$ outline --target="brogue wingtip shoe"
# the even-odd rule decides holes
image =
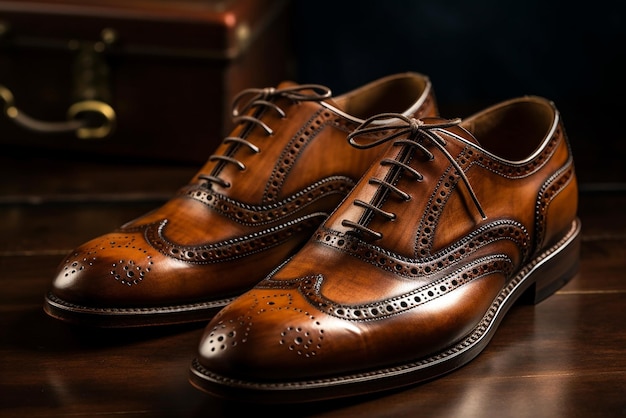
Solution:
[[[559,114],[552,103],[542,98],[529,96],[503,102],[464,120],[396,116],[392,122],[381,125],[373,117],[348,136],[353,145],[364,148],[388,142],[392,144],[297,255],[219,312],[207,326],[190,370],[191,384],[204,391],[226,397],[240,397],[259,402],[299,402],[350,396],[395,389],[436,378],[470,362],[487,346],[507,311],[519,300],[536,303],[549,296],[576,274],[578,267],[581,225],[577,215],[577,188],[572,155]],[[385,135],[374,140],[364,138],[376,131]],[[380,116],[389,122],[392,115]]]
[[[106,327],[125,327],[159,325],[208,320],[221,308],[254,285],[299,249],[346,195],[379,154],[380,150],[356,150],[347,143],[346,136],[367,118],[383,109],[417,117],[438,114],[430,80],[418,73],[403,73],[381,78],[335,98],[325,86],[285,82],[274,88],[245,90],[233,100],[233,119],[235,127],[186,186],[162,206],[122,226],[117,230],[95,238],[72,251],[60,264],[44,303],[44,310],[55,318],[74,323]]]

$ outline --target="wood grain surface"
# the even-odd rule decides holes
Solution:
[[[148,329],[103,330],[72,327],[48,317],[42,312],[42,300],[56,267],[66,253],[79,244],[159,205],[195,173],[196,167],[181,166],[119,165],[96,161],[14,155],[0,157],[0,399],[0,417],[201,417],[240,416],[251,413],[269,416],[310,417],[626,417],[626,193],[623,189],[599,190],[593,187],[582,187],[579,213],[584,225],[580,274],[556,294],[535,306],[517,305],[508,313],[491,343],[475,360],[459,370],[433,381],[389,393],[304,405],[254,405],[217,399],[198,391],[187,382],[188,370],[205,324]]]

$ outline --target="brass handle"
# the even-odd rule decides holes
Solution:
[[[114,110],[111,106],[104,102],[96,100],[86,100],[78,102],[69,107],[67,114],[69,118],[65,121],[44,121],[36,119],[19,110],[15,105],[14,95],[9,89],[0,84],[0,97],[4,103],[4,113],[7,117],[26,129],[38,132],[47,133],[54,133],[75,132],[76,136],[81,139],[101,139],[107,137],[114,129],[116,122],[116,114]]]
[[[88,100],[75,103],[68,108],[68,120],[78,120],[80,116],[88,113],[92,113],[99,117],[102,122],[99,126],[82,126],[76,130],[77,137],[81,139],[99,139],[107,137],[111,133],[115,126],[116,120],[116,115],[114,109],[106,103],[96,100]]]
[[[44,121],[33,118],[16,107],[14,95],[7,87],[0,85],[0,106],[4,101],[4,114],[18,125],[33,131],[45,133],[55,133],[74,132],[78,138],[87,140],[104,138],[110,135],[116,126],[116,112],[108,103],[111,98],[109,86],[109,68],[103,54],[107,48],[117,41],[117,32],[109,27],[101,32],[102,41],[95,42],[80,42],[75,40],[70,43],[70,49],[76,51],[73,68],[74,94],[75,103],[68,108],[66,121]]]

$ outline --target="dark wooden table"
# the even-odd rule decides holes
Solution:
[[[87,161],[72,156],[48,158],[16,153],[0,155],[0,405],[0,417],[195,417],[240,416],[250,412],[246,402],[227,402],[204,394],[187,383],[188,369],[203,330],[203,324],[164,328],[125,330],[96,330],[71,327],[47,317],[42,310],[43,296],[58,262],[75,246],[159,205],[192,176],[197,167],[98,161]],[[438,380],[391,393],[306,405],[252,406],[252,413],[269,416],[364,417],[625,417],[626,409],[626,189],[612,185],[582,184],[580,214],[583,224],[582,267],[579,275],[553,296],[536,306],[519,305],[513,308],[484,352],[467,366]]]

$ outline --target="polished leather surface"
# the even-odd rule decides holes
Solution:
[[[436,104],[429,78],[417,73],[404,73],[383,78],[335,98],[325,86],[284,83],[275,88],[245,90],[233,102],[234,129],[186,186],[163,206],[76,248],[60,264],[44,306],[47,314],[66,321],[108,327],[152,325],[208,320],[217,310],[254,285],[303,245],[317,227],[341,201],[380,153],[381,149],[357,150],[347,142],[346,136],[367,118],[383,111],[400,112],[418,117],[437,115]]]
[[[430,118],[419,120],[399,117],[385,132],[369,120],[349,136],[355,147],[387,149],[333,214],[317,230],[313,237],[298,253],[260,283],[219,312],[207,326],[191,368],[190,383],[204,391],[227,397],[242,397],[260,402],[307,401],[370,393],[421,382],[449,372],[471,361],[487,345],[510,306],[519,299],[537,304],[573,277],[578,267],[580,223],[577,218],[577,184],[572,156],[560,115],[551,102],[539,97],[521,97],[494,106],[461,121]]]

